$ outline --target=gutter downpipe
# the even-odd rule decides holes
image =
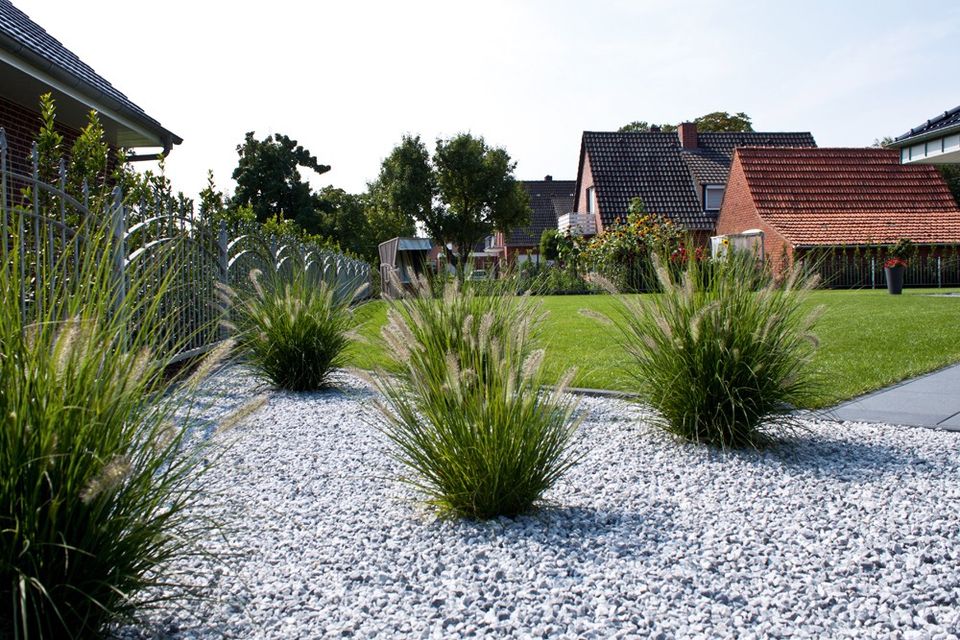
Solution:
[[[168,137],[164,142],[163,150],[161,152],[150,154],[132,154],[126,156],[126,162],[157,161],[167,157],[172,149],[172,142]]]

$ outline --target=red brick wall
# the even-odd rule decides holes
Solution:
[[[589,155],[585,153],[582,174],[579,178],[580,180],[580,191],[575,195],[574,212],[583,213],[587,211],[586,197],[587,189],[594,186],[594,181],[591,168]],[[602,219],[600,215],[599,200],[595,200],[596,208],[596,222],[598,234],[603,230]]]
[[[716,227],[716,235],[736,234],[751,229],[761,229],[764,233],[764,251],[774,270],[779,272],[785,265],[781,262],[785,250],[788,262],[793,260],[793,248],[790,242],[779,232],[765,221],[759,214],[750,192],[746,178],[739,160],[739,155],[735,154]]]
[[[31,168],[30,158],[32,145],[40,130],[41,122],[38,111],[28,109],[4,98],[0,97],[0,128],[4,129],[7,138],[8,148],[8,165],[11,170],[29,175]],[[56,129],[64,138],[64,149],[69,150],[80,133],[76,130],[57,123]]]

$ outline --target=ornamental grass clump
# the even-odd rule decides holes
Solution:
[[[619,296],[619,313],[613,316],[639,396],[656,410],[658,425],[687,441],[710,444],[725,448],[758,447],[771,440],[774,428],[793,425],[790,415],[794,407],[805,403],[817,388],[809,363],[818,343],[811,331],[820,310],[808,311],[803,301],[817,281],[792,267],[778,280],[758,266],[753,256],[733,251],[729,256],[705,265],[690,259],[682,273],[672,275],[668,261],[658,257],[655,262],[657,278],[663,293],[643,296]]]
[[[53,267],[34,259],[21,271],[27,259],[18,242],[9,243],[0,268],[0,638],[97,638],[108,626],[151,602],[150,587],[169,586],[157,570],[172,559],[196,552],[195,543],[209,526],[189,519],[187,512],[197,490],[202,457],[188,445],[175,420],[189,394],[182,384],[174,394],[163,370],[175,351],[161,301],[170,287],[159,267],[169,263],[161,247],[154,267],[145,267],[128,276],[126,296],[119,296],[113,271],[111,232],[90,223],[78,231],[84,238],[80,256],[71,256],[71,242]],[[38,281],[45,289],[42,296],[32,288]]]
[[[420,280],[417,294],[392,302],[382,338],[394,361],[394,375],[379,374],[375,381],[385,400],[380,408],[387,420],[383,430],[395,446],[393,454],[409,473],[403,479],[421,491],[442,515],[487,519],[502,516],[510,517],[532,510],[543,495],[578,459],[570,445],[578,423],[574,416],[575,404],[564,391],[572,372],[550,393],[542,391],[544,351],[535,345],[542,315],[528,296],[509,295],[507,282],[501,291],[490,291],[489,283],[482,295],[469,283],[448,282],[440,299],[433,299],[428,282]]]
[[[321,274],[316,266],[294,265],[264,275],[259,269],[250,273],[250,288],[236,296],[239,302],[230,312],[238,331],[237,344],[238,352],[255,371],[280,389],[295,391],[312,391],[329,387],[333,371],[344,364],[353,322],[351,304],[355,297],[355,291],[348,291],[336,281]]]

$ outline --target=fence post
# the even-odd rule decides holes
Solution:
[[[111,207],[113,242],[112,241],[114,279],[115,283],[114,304],[115,313],[119,312],[126,296],[126,247],[125,243],[126,229],[125,214],[121,189],[118,185],[113,190],[113,206]]]
[[[218,271],[219,282],[225,287],[229,287],[229,238],[225,221],[220,220],[217,239]],[[220,340],[224,340],[228,338],[228,332],[226,323],[229,319],[229,304],[223,304],[219,329]]]
[[[873,256],[871,256],[870,261],[870,273],[871,289],[876,289],[876,266],[875,262],[876,258]]]

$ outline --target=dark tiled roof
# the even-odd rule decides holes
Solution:
[[[941,133],[948,129],[960,128],[960,105],[948,111],[946,111],[928,120],[924,123],[897,137],[895,141],[899,143],[915,138],[923,138]]]
[[[574,193],[576,182],[572,180],[541,180],[539,181],[522,181],[529,195],[532,209],[531,222],[529,227],[511,230],[507,242],[507,247],[522,246],[538,246],[544,229],[557,228],[557,220],[559,216],[573,211]]]
[[[734,148],[745,146],[816,146],[812,135],[806,132],[790,133],[712,133],[698,133],[698,150],[685,150],[681,148],[678,135],[674,132],[584,132],[581,151],[581,174],[585,153],[589,158],[600,211],[605,225],[626,214],[631,198],[642,197],[648,211],[665,216],[689,229],[713,229],[717,213],[703,211],[700,195],[703,184],[725,184]]]
[[[905,237],[920,243],[960,243],[960,210],[936,168],[930,165],[902,165],[896,150],[869,148],[744,148],[737,151],[737,160],[742,166],[752,198],[761,217],[772,225],[797,246],[890,243]]]
[[[54,68],[74,78],[79,83],[87,88],[91,97],[104,96],[114,101],[131,116],[173,137],[174,141],[180,143],[180,138],[163,129],[162,125],[96,72],[60,42],[13,5],[9,0],[0,0],[0,45],[15,55],[25,50],[37,56]]]

